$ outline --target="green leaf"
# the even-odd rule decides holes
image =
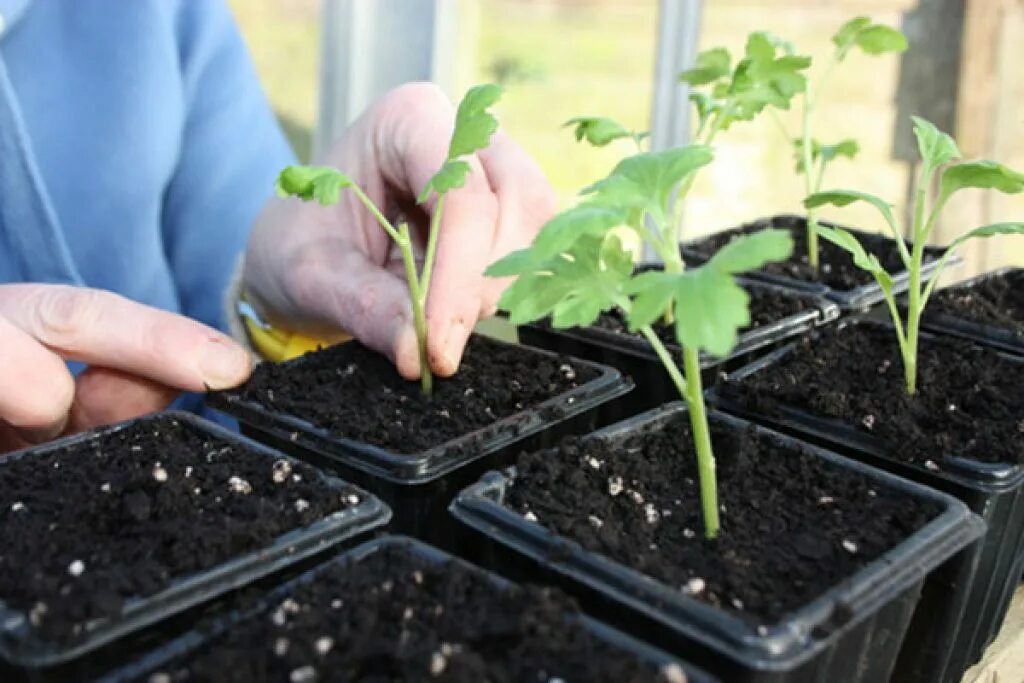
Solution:
[[[868,253],[854,236],[847,231],[840,228],[832,228],[818,225],[817,233],[823,238],[847,251],[852,256],[855,266],[873,275],[885,292],[890,295],[892,290],[892,279],[888,272],[884,269],[875,255]]]
[[[862,192],[846,190],[832,190],[813,194],[804,200],[804,207],[811,209],[830,204],[839,207],[844,207],[857,201],[863,201],[871,204],[878,209],[893,230],[897,232],[897,228],[891,205],[877,196]]]
[[[615,140],[625,138],[637,139],[638,134],[630,131],[614,120],[602,117],[575,117],[566,122],[564,126],[575,126],[574,134],[577,141],[585,140],[590,144],[597,147],[603,147]]]
[[[928,168],[933,170],[954,159],[960,159],[962,155],[953,138],[942,132],[930,122],[923,118],[913,116],[914,130],[922,160]]]
[[[812,162],[824,157],[826,164],[841,156],[853,159],[859,152],[859,144],[855,139],[849,138],[832,145],[825,145],[816,140],[812,140]],[[803,148],[803,140],[799,138],[794,141],[797,173],[803,173],[804,169]]]
[[[611,230],[627,222],[628,209],[591,203],[583,203],[559,213],[545,224],[534,240],[533,248],[539,258],[550,258],[569,249],[582,237],[602,237]]]
[[[473,87],[466,94],[458,106],[455,124],[446,161],[433,177],[428,181],[418,196],[417,201],[422,204],[434,193],[442,195],[453,189],[463,187],[470,169],[469,165],[459,158],[488,147],[491,137],[498,128],[498,121],[488,109],[500,99],[502,92],[501,86],[493,84],[486,84]]]
[[[1016,194],[1024,191],[1024,174],[1015,171],[1001,164],[990,161],[977,161],[958,164],[945,169],[941,177],[940,201],[943,201],[959,190],[968,188],[987,189],[992,189],[1009,194]]]
[[[789,108],[792,98],[797,94],[806,90],[807,80],[802,71],[811,65],[810,57],[790,55],[782,51],[782,56],[776,56],[779,49],[770,35],[762,32],[755,32],[749,36],[744,59],[738,64],[729,83],[720,83],[713,93],[718,99],[727,99],[731,115],[722,128],[726,128],[737,120],[751,120],[766,107],[771,106],[784,110]]]
[[[442,195],[450,191],[464,186],[471,169],[468,163],[460,159],[446,161],[423,189],[417,199],[419,203],[425,202],[432,192]]]
[[[687,83],[691,86],[704,86],[730,74],[731,68],[731,56],[726,48],[718,47],[701,52],[697,57],[695,67],[682,72],[678,77],[681,82]]]
[[[731,241],[718,251],[707,264],[725,273],[736,274],[757,269],[769,262],[783,261],[791,256],[795,244],[789,230],[766,229],[753,233],[743,235]]]
[[[485,277],[500,277],[515,276],[535,269],[544,262],[533,248],[526,248],[511,252],[501,259],[491,264],[485,271]]]
[[[509,313],[512,324],[523,324],[553,315],[552,324],[559,328],[591,325],[601,312],[613,308],[633,267],[631,258],[613,234],[605,238],[587,237],[577,241],[571,253],[564,253],[536,264],[518,277],[500,298],[499,307]]]
[[[1014,222],[1007,222],[988,225],[974,229],[956,239],[947,247],[947,251],[952,251],[968,240],[978,238],[987,238],[999,235],[1004,235],[1013,234],[1024,235],[1024,223]]]
[[[702,130],[713,115],[720,111],[721,107],[710,95],[700,92],[691,92],[689,95],[689,100],[695,107],[698,117],[698,125]]]
[[[353,184],[352,180],[346,175],[332,168],[315,166],[290,165],[281,171],[276,182],[276,188],[278,195],[284,197],[293,196],[307,201],[315,200],[324,205],[329,205],[337,203],[340,197],[340,190]]]
[[[738,330],[750,324],[749,295],[731,276],[717,268],[705,265],[695,269],[690,269],[678,276],[675,291],[675,329],[677,338],[682,346],[707,352],[716,357],[726,356],[736,345]]]
[[[658,215],[667,212],[672,192],[679,183],[689,175],[712,161],[713,155],[711,148],[703,145],[689,145],[658,152],[651,152],[634,155],[619,162],[608,177],[584,189],[582,194],[589,195],[590,203],[619,208],[642,208]]]
[[[498,128],[498,121],[488,108],[496,104],[502,94],[502,88],[494,84],[482,84],[470,89],[459,104],[456,115],[455,127],[450,144],[448,158],[453,159],[473,153],[488,146],[491,138]]]
[[[664,315],[668,309],[675,295],[677,275],[658,270],[643,272],[633,278],[623,287],[626,294],[633,295],[632,304],[627,318],[630,330],[635,332],[639,328],[652,323]]]
[[[891,52],[904,52],[908,46],[906,38],[899,30],[880,24],[872,23],[869,18],[861,16],[853,19],[844,24],[832,39],[837,48],[838,59],[842,60],[855,45],[868,54],[875,55]]]
[[[885,53],[900,53],[908,50],[908,43],[905,35],[898,30],[884,25],[876,24],[863,29],[857,36],[856,44],[865,52],[871,55],[877,55]]]

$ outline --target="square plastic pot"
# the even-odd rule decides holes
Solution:
[[[958,337],[1013,354],[1024,355],[1024,333],[993,325],[972,321],[952,315],[935,312],[926,309],[922,321],[923,328],[936,334]],[[989,280],[1004,277],[1012,273],[1021,273],[1024,269],[1018,268],[1004,268],[983,274],[960,283],[951,288],[956,290],[973,289]]]
[[[263,577],[291,566],[313,555],[386,524],[391,516],[391,510],[374,496],[359,490],[361,502],[357,505],[332,514],[310,525],[287,532],[269,544],[193,574],[172,579],[165,588],[153,594],[127,600],[117,617],[97,621],[68,643],[58,644],[41,639],[29,626],[28,615],[0,603],[0,656],[12,665],[33,669],[55,666],[91,652],[114,640],[131,634]],[[170,412],[145,417],[62,439],[34,448],[7,455],[0,462],[0,467],[14,461],[41,456],[79,445],[153,419],[170,417],[216,439],[243,446],[257,457],[266,457],[270,463],[287,457],[277,452],[190,413]],[[321,473],[323,485],[339,491],[353,488],[337,478]]]
[[[554,576],[583,600],[586,609],[672,652],[685,652],[693,662],[730,683],[767,682],[867,683],[888,682],[926,575],[983,533],[983,524],[963,504],[952,497],[757,426],[758,435],[797,448],[912,496],[938,501],[944,510],[939,517],[866,567],[773,626],[763,630],[603,556],[583,549],[574,541],[556,535],[503,505],[506,491],[516,476],[515,468],[489,473],[458,496],[451,509],[454,515],[490,545],[489,554],[495,563],[527,559],[526,567],[544,576]],[[655,430],[687,409],[679,403],[659,408],[594,433],[590,438],[623,442],[632,431]],[[739,430],[750,428],[750,422],[711,411],[710,420]]]
[[[633,379],[637,390],[601,407],[601,422],[602,426],[679,399],[678,392],[649,343],[641,337],[619,333],[596,326],[560,330],[542,322],[518,326],[519,341],[523,344],[608,365],[617,369]],[[738,277],[745,287],[771,289],[808,302],[809,307],[773,323],[744,331],[739,335],[736,347],[727,357],[717,358],[701,354],[701,365],[705,381],[710,382],[715,374],[742,366],[754,358],[785,341],[839,318],[840,310],[836,304],[816,295],[788,290],[779,286]],[[666,345],[676,359],[682,354],[678,345]]]
[[[391,530],[426,539],[454,551],[458,545],[446,508],[453,496],[464,486],[522,449],[531,449],[554,443],[564,435],[590,430],[596,425],[598,406],[633,389],[633,384],[616,369],[574,358],[573,362],[594,369],[597,375],[593,380],[481,429],[418,453],[408,454],[395,453],[376,446],[333,434],[307,421],[231,394],[214,395],[212,406],[236,418],[243,433],[316,465],[338,472],[347,480],[367,488],[391,506],[393,513]],[[535,349],[524,350],[549,357],[557,354]],[[304,359],[298,358],[288,364],[301,364]]]
[[[427,544],[403,536],[390,536],[370,541],[354,548],[284,584],[243,612],[232,612],[212,621],[199,630],[187,633],[101,679],[100,683],[121,683],[125,681],[143,679],[176,660],[187,656],[237,625],[248,620],[259,618],[277,606],[301,585],[315,581],[317,576],[337,565],[364,561],[374,554],[391,547],[402,547],[426,563],[437,565],[453,562],[464,569],[481,574],[496,590],[505,590],[513,584],[500,576],[483,570]],[[658,667],[673,663],[680,665],[686,674],[688,683],[718,683],[718,681],[696,667],[680,660],[594,619],[584,615],[565,617],[577,621],[611,648],[632,653],[642,660]]]
[[[850,290],[840,290],[821,284],[761,271],[754,271],[747,274],[750,278],[779,285],[790,289],[807,292],[833,301],[845,312],[863,311],[883,301],[884,295],[879,284],[873,280],[869,283]],[[750,229],[779,228],[803,231],[807,228],[807,219],[803,216],[783,214],[757,220],[733,230]],[[710,257],[709,253],[698,246],[705,237],[683,245],[682,253],[687,263],[702,263]],[[892,273],[893,292],[897,294],[906,291],[909,285],[909,274],[905,269]],[[922,281],[927,282],[935,273],[941,253],[929,258],[927,254],[922,267]],[[825,221],[819,221],[820,226],[839,227],[859,238],[879,238],[879,234],[838,225]],[[959,263],[961,259],[954,256],[948,261],[948,265]]]
[[[773,415],[750,409],[733,394],[727,380],[708,392],[708,402],[727,412],[832,449],[854,459],[956,497],[984,520],[988,529],[983,538],[955,556],[929,578],[898,664],[896,681],[939,683],[960,681],[964,671],[979,660],[1000,629],[1024,568],[1024,467],[1009,463],[989,464],[937,453],[933,459],[942,463],[941,471],[933,471],[888,457],[886,443],[842,421],[818,417],[800,409],[783,406]],[[769,368],[796,351],[790,344],[728,376],[728,380],[738,381]],[[855,321],[847,324],[874,324]]]

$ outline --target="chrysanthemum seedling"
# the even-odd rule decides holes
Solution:
[[[684,270],[674,243],[672,199],[679,187],[712,159],[710,148],[699,144],[656,153],[641,153],[621,161],[609,176],[584,190],[584,201],[549,220],[529,248],[512,253],[487,269],[488,276],[517,276],[498,304],[516,325],[550,317],[554,328],[592,325],[601,313],[616,308],[624,312],[631,330],[639,332],[652,346],[689,409],[698,465],[705,532],[710,539],[720,530],[714,458],[704,402],[699,353],[703,351],[723,357],[735,346],[738,329],[750,323],[749,296],[732,276],[770,261],[783,260],[792,252],[792,238],[787,231],[771,230],[741,237],[726,246],[701,267]],[[634,263],[615,231],[624,227],[666,257],[666,270],[634,274]],[[651,326],[667,309],[673,312],[676,337],[683,350],[681,369]]]
[[[824,68],[817,82],[808,84],[802,95],[801,133],[799,137],[790,136],[781,121],[775,119],[787,138],[793,142],[796,159],[796,170],[805,177],[805,195],[809,196],[821,190],[825,172],[830,162],[840,157],[854,158],[859,151],[859,145],[855,139],[848,138],[832,144],[826,144],[816,139],[813,133],[813,113],[820,102],[821,94],[837,66],[856,48],[870,55],[904,52],[907,48],[907,40],[900,31],[884,25],[873,23],[868,17],[856,17],[843,25],[831,39],[835,47],[830,60]],[[807,216],[807,255],[810,265],[817,271],[819,264],[819,255],[816,212],[809,208]]]
[[[858,201],[870,203],[880,212],[897,242],[901,259],[909,274],[908,304],[904,323],[893,290],[893,278],[874,255],[867,252],[852,234],[842,229],[819,226],[816,231],[824,238],[848,251],[858,267],[872,274],[881,287],[893,321],[903,362],[907,393],[913,395],[917,388],[918,338],[922,313],[949,259],[959,245],[972,238],[983,238],[1003,234],[1024,234],[1024,223],[1014,222],[992,224],[972,230],[955,239],[947,248],[929,282],[923,282],[922,267],[925,248],[950,198],[959,191],[967,188],[990,189],[1012,194],[1024,192],[1024,175],[992,161],[950,163],[963,158],[953,139],[926,120],[914,117],[914,129],[922,160],[922,167],[916,191],[912,222],[909,233],[913,248],[908,249],[889,204],[877,196],[850,190],[834,190],[813,194],[805,200],[805,207],[812,209],[825,205],[845,206]],[[938,195],[932,202],[928,201],[928,188],[939,174]]]
[[[276,183],[279,195],[317,201],[325,207],[339,202],[341,190],[347,189],[363,204],[399,248],[405,268],[418,344],[422,390],[427,394],[432,393],[432,375],[427,354],[427,328],[425,312],[446,196],[450,191],[464,186],[471,167],[464,157],[487,147],[499,124],[489,109],[500,98],[502,90],[498,85],[486,84],[470,89],[458,106],[454,130],[445,162],[419,194],[417,201],[422,204],[432,196],[436,198],[429,226],[422,268],[418,270],[409,225],[403,221],[396,227],[350,177],[333,168],[312,166],[289,166],[282,171]]]

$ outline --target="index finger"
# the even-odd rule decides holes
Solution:
[[[197,391],[226,388],[244,382],[251,369],[251,362],[247,352],[227,336],[196,321],[134,302],[113,293],[94,289],[58,285],[12,284],[0,288],[0,315],[63,358],[122,371],[182,390]]]
[[[432,368],[440,375],[448,376],[456,372],[463,348],[479,316],[484,285],[483,273],[488,261],[497,225],[498,201],[482,164],[475,154],[464,158],[471,168],[464,186],[448,193],[445,197],[433,273],[426,310],[428,325],[428,350]],[[455,108],[439,89],[429,84],[413,84],[394,91],[382,104],[381,128],[377,135],[380,170],[390,184],[415,196],[446,161],[449,141],[454,128]],[[432,213],[437,207],[437,197],[430,197],[425,206]]]

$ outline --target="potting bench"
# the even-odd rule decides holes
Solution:
[[[968,671],[963,678],[963,683],[1012,683],[1024,680],[1024,586],[1017,591],[999,636],[986,653],[982,661]]]

